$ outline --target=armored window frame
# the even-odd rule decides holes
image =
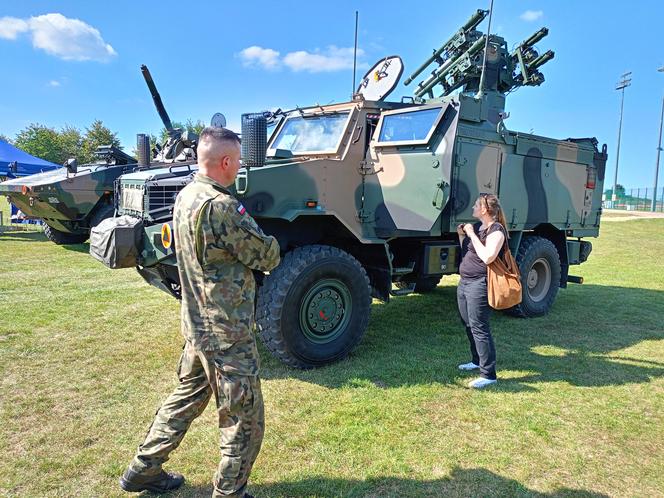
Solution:
[[[305,113],[303,115],[296,111],[291,112],[287,118],[283,120],[273,132],[270,139],[266,156],[269,157],[274,156],[277,150],[274,145],[279,136],[290,120],[302,118],[309,118],[322,117],[328,115],[341,115],[346,114],[346,119],[338,140],[334,148],[322,150],[293,151],[289,150],[292,156],[331,155],[338,155],[353,114],[353,109],[341,109],[327,112]]]
[[[384,112],[382,113],[377,127],[374,133],[375,138],[374,143],[374,147],[414,146],[419,145],[425,145],[429,143],[434,132],[440,123],[444,115],[448,104],[444,103],[436,103],[438,104],[425,105]],[[421,139],[393,141],[380,141],[379,139],[382,133],[385,122],[385,118],[396,115],[400,115],[424,111],[433,109],[439,109],[438,113],[434,119],[425,137]]]

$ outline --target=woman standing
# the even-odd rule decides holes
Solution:
[[[462,258],[459,271],[461,278],[457,291],[458,307],[470,344],[471,362],[459,365],[460,370],[469,371],[479,369],[480,377],[470,382],[469,388],[483,388],[496,382],[496,352],[489,324],[490,310],[487,291],[487,267],[501,252],[506,236],[505,219],[497,197],[491,194],[481,194],[473,206],[473,217],[479,219],[478,223],[461,225],[457,227],[461,249]]]

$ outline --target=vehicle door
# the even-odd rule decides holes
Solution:
[[[365,170],[364,193],[364,204],[359,216],[375,227],[375,236],[388,238],[401,232],[420,232],[424,235],[440,235],[440,215],[449,200],[450,186],[450,173],[457,116],[456,109],[449,103],[437,103],[383,112],[369,146]]]

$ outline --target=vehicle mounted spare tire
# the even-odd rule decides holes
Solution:
[[[361,340],[366,330],[370,314],[371,300],[369,280],[363,267],[353,256],[335,247],[320,245],[298,247],[284,256],[279,266],[266,276],[258,291],[256,315],[260,338],[270,352],[287,365],[303,369],[317,367],[337,361],[345,357]]]
[[[537,236],[528,236],[523,239],[515,258],[521,274],[521,280],[523,293],[522,302],[509,310],[511,314],[522,317],[536,317],[548,313],[556,297],[559,287],[561,275],[561,266],[559,254],[554,244],[548,239]]]
[[[60,245],[79,244],[83,243],[89,238],[89,234],[78,234],[63,232],[53,228],[46,223],[44,226],[44,233],[48,239],[56,244]]]
[[[413,292],[417,293],[422,294],[434,291],[436,289],[442,278],[442,276],[431,276],[429,277],[422,277],[415,281],[415,287]],[[396,282],[395,284],[397,288],[402,289],[408,288],[412,284],[408,282],[400,281],[402,282]]]

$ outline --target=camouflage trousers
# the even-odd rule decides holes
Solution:
[[[144,441],[130,465],[130,469],[144,475],[160,473],[162,464],[168,460],[170,452],[178,447],[192,421],[201,414],[214,393],[219,420],[221,460],[214,478],[214,488],[213,497],[242,497],[253,464],[260,450],[264,431],[264,410],[258,370],[258,355],[256,350],[255,339],[251,336],[251,342],[239,343],[224,351],[196,351],[187,341],[178,365],[179,385],[160,407]]]

